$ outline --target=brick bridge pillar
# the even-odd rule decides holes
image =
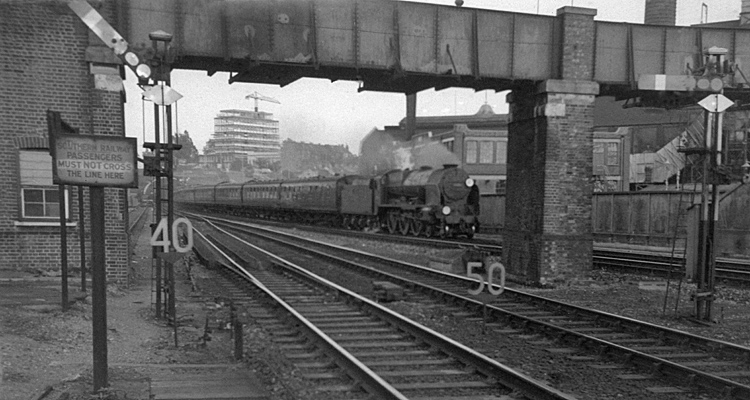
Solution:
[[[592,267],[591,203],[592,199],[593,123],[594,100],[599,91],[598,83],[593,82],[594,20],[595,10],[573,7],[564,7],[557,11],[561,22],[561,36],[560,79],[526,84],[514,90],[509,96],[511,120],[509,126],[507,194],[505,227],[503,235],[504,261],[509,277],[532,283],[552,284],[580,279]]]

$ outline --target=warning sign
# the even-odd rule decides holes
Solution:
[[[137,140],[133,138],[111,137],[87,135],[56,135],[52,150],[53,172],[53,183],[61,184],[133,188],[137,188]]]

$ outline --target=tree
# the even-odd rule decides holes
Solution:
[[[181,134],[177,134],[174,139],[174,142],[182,145],[182,149],[174,152],[175,165],[178,165],[182,163],[199,163],[199,153],[197,149],[189,135],[187,130]]]

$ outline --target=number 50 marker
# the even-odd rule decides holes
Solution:
[[[468,291],[469,294],[474,295],[479,295],[487,284],[489,293],[493,295],[498,295],[504,292],[505,278],[506,272],[502,263],[496,262],[489,266],[488,270],[486,284],[482,275],[472,272],[476,268],[480,268],[483,264],[480,262],[469,262],[467,265],[467,277],[477,279],[480,284],[478,288]],[[495,288],[492,282],[493,274],[496,269],[500,269],[500,281],[499,288]]]

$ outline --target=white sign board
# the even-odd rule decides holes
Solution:
[[[52,151],[53,173],[53,183],[58,184],[131,188],[137,188],[137,139],[133,138],[113,137],[89,135],[57,135],[53,142]]]
[[[708,111],[714,113],[719,113],[724,111],[735,104],[725,96],[718,94],[714,94],[710,95],[698,102],[699,105]]]

